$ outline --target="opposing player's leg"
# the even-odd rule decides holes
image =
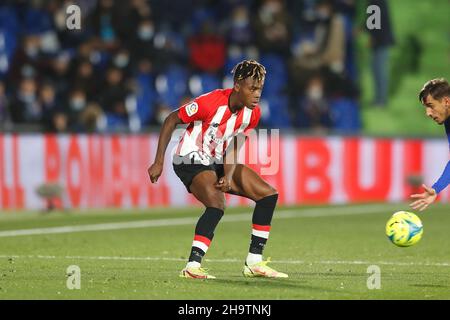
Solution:
[[[229,192],[251,199],[256,202],[252,218],[252,228],[251,241],[248,255],[245,264],[243,272],[244,276],[253,277],[285,278],[289,275],[277,271],[267,266],[268,261],[263,261],[262,257],[263,251],[269,236],[273,214],[275,209],[278,197],[277,190],[265,181],[254,171],[250,168],[242,164],[238,164],[233,175],[231,183],[232,190]]]
[[[188,262],[186,266],[181,272],[180,276],[188,278],[209,279],[216,278],[208,274],[207,270],[201,267],[202,259],[206,253],[214,236],[214,230],[222,217],[224,212],[225,200],[224,193],[214,187],[214,183],[216,183],[218,178],[216,172],[212,170],[207,170],[199,173],[194,177],[189,188],[191,192],[206,208],[203,214],[199,219],[196,226],[194,238]]]

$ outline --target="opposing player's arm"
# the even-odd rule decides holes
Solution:
[[[437,195],[438,194],[447,187],[450,183],[450,160],[447,164],[445,169],[443,173],[436,183],[431,187],[436,191]]]
[[[410,197],[416,200],[409,205],[414,209],[421,211],[425,210],[428,206],[436,200],[438,194],[447,187],[450,183],[450,161],[449,161],[442,175],[438,180],[431,188],[425,185],[421,185],[426,191],[420,194],[414,194]]]
[[[420,210],[421,211],[425,210],[428,206],[436,200],[437,196],[437,194],[435,190],[423,184],[422,186],[424,189],[426,191],[420,194],[415,194],[411,195],[411,198],[416,200],[410,204],[411,208]]]
[[[422,186],[424,189],[426,191],[420,194],[415,194],[411,195],[411,198],[416,200],[409,205],[414,209],[418,209],[420,211],[424,210],[431,204],[435,201],[439,193],[447,187],[450,183],[450,160],[446,166],[442,174],[439,179],[435,182],[431,188],[425,185]]]
[[[180,118],[177,110],[169,114],[169,115],[165,120],[163,124],[160,132],[158,144],[157,151],[154,162],[149,168],[148,171],[149,176],[152,183],[156,183],[163,170],[164,157],[167,147],[171,139],[172,134],[178,124],[182,124],[183,122]]]

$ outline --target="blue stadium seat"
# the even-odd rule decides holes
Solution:
[[[4,78],[9,70],[11,65],[13,56],[15,51],[18,44],[17,42],[17,38],[14,33],[10,32],[6,29],[0,27],[0,79]]]
[[[357,68],[355,54],[353,36],[353,22],[351,17],[344,15],[345,37],[346,54],[345,61],[345,69],[350,78],[354,81],[357,81]]]
[[[333,122],[333,129],[341,133],[357,133],[361,128],[361,123],[359,110],[357,102],[355,100],[347,98],[340,98],[336,99],[331,99],[330,104],[331,115]]]
[[[29,8],[25,14],[25,21],[24,25],[26,33],[31,34],[40,34],[53,29],[53,25],[51,17],[49,13],[44,10],[38,10],[33,8]]]
[[[281,94],[282,90],[286,87],[288,79],[288,76],[284,74],[268,74],[268,75],[265,81],[264,88],[263,90],[269,95],[274,95]]]
[[[193,96],[198,96],[205,93],[212,91],[221,87],[221,83],[220,78],[213,74],[207,73],[202,73],[200,74],[195,74],[190,77],[189,82],[189,87],[190,91]]]
[[[4,28],[9,31],[9,32],[20,33],[20,24],[15,10],[12,8],[8,6],[3,6],[1,7],[0,8],[0,28]]]
[[[160,101],[165,104],[169,105],[172,109],[176,109],[181,99],[187,92],[187,82],[188,78],[186,69],[184,67],[173,65],[165,72],[157,76],[156,83],[156,88],[158,95]]]
[[[278,129],[287,128],[291,128],[292,124],[290,119],[288,107],[289,107],[288,100],[286,96],[276,95],[266,95],[261,101],[262,114],[261,119],[261,123],[271,128],[280,128]]]
[[[107,113],[105,116],[106,120],[106,130],[109,132],[113,132],[119,129],[127,128],[129,124],[128,119],[111,113]]]
[[[11,7],[5,6],[0,8],[0,79],[3,79],[8,71],[12,61],[13,56],[18,44],[18,35],[20,31],[20,27],[18,19],[15,11]]]
[[[240,53],[230,54],[228,54],[226,59],[224,69],[225,67],[226,72],[231,72],[235,65],[242,61],[242,60],[246,59],[245,55],[241,52]]]
[[[280,56],[279,55],[270,53],[271,54],[265,54],[261,55],[260,59],[260,63],[264,65],[269,75],[286,75],[287,73],[286,65],[284,59]]]
[[[203,24],[208,21],[212,22],[216,19],[215,15],[214,10],[204,7],[195,7],[191,17],[191,21],[190,25],[193,29],[193,33],[199,33],[201,30]]]
[[[153,75],[139,75],[135,78],[139,86],[139,89],[136,95],[136,112],[140,121],[141,125],[148,125],[152,119],[154,115],[154,107],[156,103],[157,98],[157,94],[154,85],[154,79]]]
[[[285,62],[284,62],[283,58],[275,54],[267,54],[261,56],[260,62],[265,66],[267,73],[264,90],[267,95],[275,95],[279,94],[286,87],[288,80],[288,74]]]

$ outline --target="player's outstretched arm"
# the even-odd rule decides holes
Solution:
[[[425,192],[421,194],[415,194],[410,197],[416,199],[418,199],[411,204],[412,209],[418,209],[421,211],[425,210],[428,206],[436,200],[438,194],[447,187],[450,183],[450,161],[449,161],[443,173],[436,183],[430,188],[424,185]]]
[[[423,211],[424,210],[432,203],[436,200],[437,196],[437,192],[432,188],[428,187],[424,184],[422,186],[425,190],[426,191],[420,194],[414,194],[410,196],[412,199],[416,199],[415,201],[410,204],[410,206],[414,209],[419,209],[419,211]]]
[[[178,110],[176,110],[169,114],[169,115],[165,120],[162,126],[159,137],[157,151],[154,162],[149,168],[148,171],[149,176],[152,183],[156,183],[162,173],[164,161],[164,157],[166,150],[171,138],[173,132],[178,124],[182,124],[182,122],[178,115]]]

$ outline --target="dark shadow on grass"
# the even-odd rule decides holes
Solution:
[[[433,284],[412,284],[408,286],[410,286],[414,287],[429,288],[450,288],[450,285]]]
[[[307,284],[308,279],[297,279],[293,278],[283,279],[277,279],[255,278],[245,278],[241,276],[237,276],[233,277],[229,277],[220,279],[215,279],[210,282],[212,283],[229,285],[234,287],[239,286],[247,288],[256,287],[263,287],[266,289],[287,289],[310,290],[320,292],[341,292],[338,290],[333,290],[328,288],[311,286]]]
[[[320,273],[315,272],[311,272],[309,273],[301,273],[303,276],[308,277],[367,277],[367,274],[365,273],[336,272],[318,272]]]

